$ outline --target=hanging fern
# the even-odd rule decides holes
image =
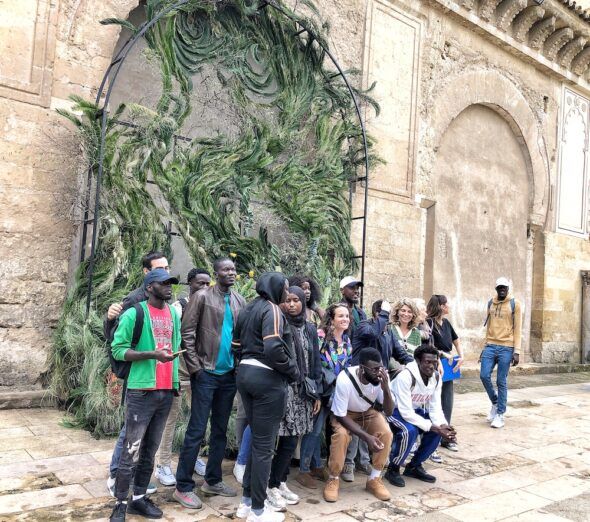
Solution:
[[[326,42],[315,18],[303,21],[315,34],[300,33],[294,12],[289,17],[271,7],[259,8],[258,2],[245,0],[193,0],[159,20],[145,35],[148,53],[159,64],[162,94],[153,108],[127,102],[108,119],[101,214],[90,318],[85,321],[83,306],[86,290],[86,264],[81,265],[65,305],[51,359],[53,392],[69,407],[75,421],[99,434],[115,432],[121,415],[117,403],[109,399],[108,363],[100,323],[107,308],[140,283],[140,256],[153,249],[170,250],[161,222],[173,221],[195,265],[208,267],[216,257],[234,253],[239,273],[258,273],[271,269],[311,273],[330,292],[337,279],[356,270],[355,254],[350,241],[351,212],[347,193],[348,183],[364,160],[364,149],[353,102],[341,76],[334,73],[317,41]],[[187,144],[174,138],[183,131],[194,108],[195,81],[208,76],[225,94],[233,132],[218,132],[216,137],[196,138]],[[79,129],[95,172],[100,131],[95,105],[74,97],[79,117],[62,111]],[[146,15],[149,21],[174,2],[159,0],[147,0]],[[156,205],[147,188],[148,179],[153,182],[166,202],[166,210]],[[253,292],[253,278],[247,277],[239,283],[244,292]],[[137,32],[128,21],[109,19],[102,23],[115,23]],[[116,124],[121,117],[133,120],[133,128]],[[372,104],[366,93],[357,93],[360,99]]]

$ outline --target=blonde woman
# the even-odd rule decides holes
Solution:
[[[420,332],[417,327],[419,323],[419,312],[413,300],[408,298],[403,298],[394,303],[392,309],[391,318],[393,325],[393,333],[396,338],[404,347],[407,352],[412,356],[416,348],[421,345],[422,337]]]

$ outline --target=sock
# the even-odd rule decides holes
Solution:
[[[381,476],[381,471],[373,468],[369,476],[369,480],[372,480]]]
[[[132,497],[132,500],[135,501],[140,499],[144,497],[145,495],[146,494],[139,495],[135,495],[135,493]]]
[[[340,477],[336,476],[329,475],[330,480],[331,479],[335,479],[338,480],[339,478]]]
[[[264,510],[264,508],[259,508],[261,509],[252,509],[252,512],[257,516],[259,516],[263,514]]]
[[[249,507],[251,507],[252,503],[251,497],[248,497],[242,496],[241,503]]]

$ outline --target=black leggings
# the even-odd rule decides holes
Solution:
[[[272,459],[280,422],[284,414],[287,392],[286,380],[276,371],[255,366],[240,364],[237,373],[237,385],[244,407],[246,417],[252,433],[252,449],[247,463],[243,481],[243,496],[252,498],[252,509],[263,509],[270,472]]]
[[[442,383],[441,396],[441,403],[444,415],[448,423],[451,424],[451,418],[453,409],[454,397],[454,381],[450,380]]]
[[[278,488],[281,482],[286,482],[289,471],[289,467],[297,446],[298,438],[297,436],[281,436],[279,439],[275,455],[272,461],[269,483],[269,488]]]

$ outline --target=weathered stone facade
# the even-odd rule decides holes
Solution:
[[[331,23],[330,43],[343,68],[361,68],[363,86],[378,82],[373,94],[381,104],[382,114],[367,123],[378,144],[378,152],[388,163],[373,168],[370,181],[367,231],[366,304],[379,297],[449,295],[452,306],[452,319],[466,343],[471,358],[479,352],[486,303],[497,275],[506,275],[514,281],[515,294],[525,305],[526,355],[537,362],[581,362],[582,271],[589,269],[587,156],[590,102],[590,23],[585,13],[564,1],[546,0],[540,6],[529,0],[317,0],[323,16]],[[106,17],[126,18],[139,4],[139,0],[23,0],[0,4],[0,248],[0,386],[34,385],[43,371],[52,332],[76,257],[71,255],[76,233],[76,198],[83,155],[72,132],[53,109],[66,105],[71,93],[92,99],[113,54],[119,35],[117,27],[98,25]],[[355,213],[362,212],[363,188],[358,186],[354,201]],[[353,237],[358,244],[361,222],[354,222]]]

